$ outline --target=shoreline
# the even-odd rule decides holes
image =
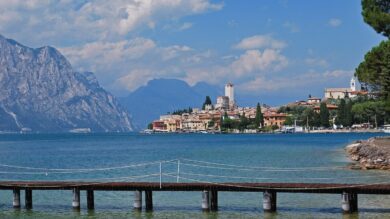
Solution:
[[[350,167],[352,169],[356,169],[367,170],[371,169],[390,170],[390,136],[385,136],[383,137],[374,137],[367,140],[363,140],[357,141],[346,146],[345,150],[349,158],[353,161],[356,163],[351,164]]]

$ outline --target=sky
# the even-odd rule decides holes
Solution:
[[[61,51],[77,71],[91,71],[95,73],[102,86],[119,97],[124,96],[155,78],[171,78],[183,80],[192,85],[201,82],[222,86],[228,82],[234,83],[238,94],[256,97],[263,102],[273,104],[304,99],[310,94],[322,97],[325,87],[347,87],[356,67],[362,60],[365,53],[384,39],[362,21],[360,0],[341,1],[337,0],[318,1],[298,0],[115,0],[111,1],[101,0],[0,0],[0,34],[33,48],[49,45]]]

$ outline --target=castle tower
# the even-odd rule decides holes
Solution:
[[[234,93],[234,85],[231,83],[229,83],[225,85],[225,97],[226,95],[229,99],[229,105],[231,109],[234,108],[235,104]]]
[[[356,82],[354,77],[353,76],[350,82],[350,87],[351,91],[356,91]]]

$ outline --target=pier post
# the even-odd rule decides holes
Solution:
[[[358,210],[358,197],[356,193],[352,193],[344,192],[342,194],[342,209],[344,213],[350,213],[357,212]]]
[[[14,189],[13,192],[13,207],[16,208],[20,208],[21,204],[20,206],[20,189]]]
[[[73,209],[80,209],[80,190],[77,188],[73,188],[73,196],[72,205]]]
[[[134,191],[134,201],[133,206],[134,210],[136,210],[141,211],[142,209],[142,192],[141,190],[138,190]]]
[[[267,190],[263,192],[263,206],[264,212],[274,212],[276,211],[276,207],[277,195],[275,191],[271,191]]]
[[[153,211],[153,203],[152,190],[145,190],[145,210],[148,211]]]
[[[216,190],[211,190],[210,193],[210,210],[213,211],[218,211],[218,191]]]
[[[25,208],[28,209],[32,209],[33,204],[32,203],[32,189],[28,188],[26,188],[25,191]]]
[[[209,211],[210,209],[210,200],[209,191],[205,190],[202,193],[202,201],[201,206],[203,211]]]
[[[87,195],[87,209],[89,210],[93,210],[94,208],[94,191],[89,189],[89,190],[86,191]]]

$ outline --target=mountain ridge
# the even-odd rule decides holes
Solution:
[[[124,132],[133,130],[130,117],[126,111],[112,95],[101,87],[93,73],[89,72],[82,73],[74,71],[70,63],[55,47],[45,46],[33,49],[23,45],[16,41],[0,35],[0,86],[4,89],[0,89],[0,131],[9,132],[31,131],[36,132],[65,132],[75,129],[88,129],[94,132]]]

